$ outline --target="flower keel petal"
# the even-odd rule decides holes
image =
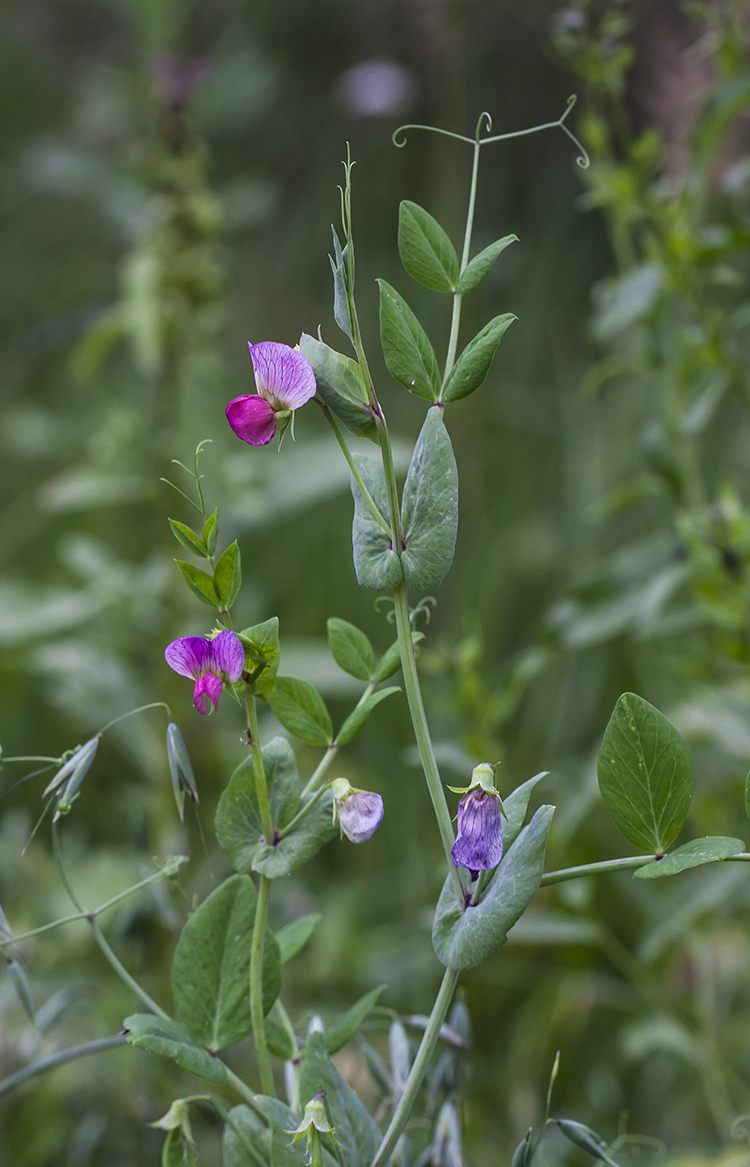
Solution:
[[[257,395],[242,395],[232,400],[227,407],[225,413],[231,427],[236,435],[250,445],[257,446],[268,444],[272,439],[276,431],[276,423],[274,411],[264,397]]]

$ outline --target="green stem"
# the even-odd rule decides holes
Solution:
[[[390,514],[391,526],[390,532],[393,550],[400,556],[403,549],[403,539],[398,492],[393,456],[389,433],[385,417],[381,411],[378,421],[380,432],[380,445]]]
[[[452,861],[451,851],[455,840],[451,819],[432,744],[422,699],[411,632],[406,585],[402,582],[394,590],[394,604],[404,683],[416,740],[447,861],[459,902],[463,904],[464,895],[458,872]]]
[[[263,954],[268,903],[271,880],[261,874],[252,938],[250,980],[250,1001],[253,1032],[257,1053],[263,1094],[276,1098],[274,1081],[264,1027],[263,990]]]
[[[428,1066],[429,1060],[439,1037],[441,1027],[445,1020],[455,988],[459,972],[447,967],[436,999],[413,1065],[407,1079],[404,1090],[387,1131],[372,1163],[371,1167],[380,1167],[386,1162],[405,1127],[411,1113]]]
[[[73,904],[87,919],[98,947],[119,977],[146,1006],[149,1010],[166,1020],[170,1020],[169,1014],[158,1005],[131,975],[120,961],[106,940],[97,921],[92,914],[85,911],[74,892],[66,874],[62,861],[57,823],[52,823],[53,854],[64,887]]]
[[[478,138],[474,142],[474,148],[470,192],[462,256],[459,276],[463,273],[468,264],[475,211],[479,163],[481,144]],[[444,384],[453,368],[455,361],[461,317],[462,295],[454,292],[451,326],[443,380]]]
[[[330,425],[347,462],[352,475],[364,499],[376,520],[386,534],[390,537],[391,533],[390,526],[370,494],[359,472],[343,435],[332,414],[326,405],[322,405],[324,414]]]
[[[307,783],[302,792],[303,798],[315,789],[327,771],[337,753],[339,748],[338,744],[334,740],[327,748],[318,766]]]
[[[127,1043],[125,1035],[118,1035],[96,1039],[82,1044],[58,1051],[29,1065],[0,1081],[0,1096],[8,1092],[26,1080],[66,1062]]]
[[[261,817],[265,841],[267,845],[272,846],[274,837],[274,829],[266,780],[262,753],[260,745],[255,699],[251,694],[247,699],[247,723],[251,747],[256,791]]]
[[[257,1101],[256,1095],[238,1075],[227,1066],[225,1066],[227,1080],[235,1089],[247,1103],[256,1115],[261,1118],[265,1125],[268,1126],[269,1122],[268,1118],[264,1111]]]
[[[657,860],[657,855],[641,855],[605,861],[568,868],[546,873],[541,878],[540,887],[582,877],[638,868]]]
[[[279,842],[295,829],[299,822],[303,820],[312,809],[324,792],[322,788],[314,793],[312,797],[305,802],[301,809],[286,826],[276,831],[276,838]]]
[[[137,891],[150,884],[166,877],[165,872],[159,871],[113,897],[98,907],[89,912],[83,910],[21,934],[14,935],[9,939],[0,941],[0,948],[14,944],[74,921],[94,918]]]

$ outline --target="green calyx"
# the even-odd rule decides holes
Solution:
[[[473,769],[470,783],[465,787],[457,788],[449,785],[448,789],[455,793],[464,795],[475,789],[479,789],[498,798],[502,815],[507,818],[502,801],[495,785],[495,775],[497,768],[497,764],[481,763]]]

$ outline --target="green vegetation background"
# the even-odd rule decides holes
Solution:
[[[142,895],[108,920],[111,941],[154,992],[168,998],[168,962],[185,912],[228,868],[213,840],[212,809],[242,751],[238,713],[228,698],[209,721],[193,714],[188,685],[168,672],[161,653],[172,637],[207,630],[207,614],[179,580],[166,517],[190,519],[180,499],[159,481],[205,437],[206,500],[220,508],[223,540],[240,539],[245,580],[239,623],[280,616],[285,671],[314,681],[340,716],[352,691],[324,648],[328,615],[354,620],[384,649],[394,632],[353,578],[348,475],[316,410],[305,409],[282,454],[240,446],[222,417],[228,399],[251,388],[247,340],[295,342],[303,329],[341,347],[332,316],[328,252],[346,141],[352,143],[361,317],[391,428],[402,451],[418,432],[424,406],[390,381],[378,353],[376,275],[402,289],[436,341],[447,336],[448,305],[409,283],[394,247],[399,200],[417,200],[460,237],[470,164],[467,148],[413,131],[403,152],[390,142],[399,121],[426,121],[465,133],[488,108],[499,132],[558,118],[574,89],[594,167],[588,179],[575,169],[572,144],[557,131],[488,149],[482,158],[475,249],[511,231],[520,237],[466,308],[466,337],[499,311],[518,314],[483,388],[449,415],[462,480],[455,568],[440,590],[421,655],[435,735],[448,781],[481,760],[502,758],[501,791],[548,768],[543,799],[558,804],[550,867],[629,853],[598,804],[593,761],[616,696],[632,688],[665,710],[694,745],[698,783],[689,832],[748,836],[740,792],[750,759],[747,612],[747,319],[747,62],[743,5],[579,4],[563,9],[545,0],[361,0],[200,0],[7,0],[0,18],[0,319],[3,381],[0,433],[0,738],[6,753],[58,754],[132,706],[168,699],[195,760],[207,857],[194,819],[181,828],[171,798],[160,714],[145,714],[106,738],[64,834],[82,899],[92,907],[140,877],[153,855],[191,849],[181,895]],[[554,1051],[563,1051],[555,1106],[610,1139],[629,1130],[666,1143],[670,1157],[732,1158],[731,1121],[745,1109],[750,1068],[750,884],[740,863],[642,888],[625,876],[549,889],[499,956],[462,978],[475,1030],[475,1063],[465,1102],[467,1162],[479,1167],[506,1163],[529,1124],[539,1122]],[[428,1011],[440,973],[428,936],[442,859],[403,704],[388,703],[340,760],[340,775],[385,797],[385,826],[365,848],[333,844],[274,903],[275,923],[318,909],[324,920],[284,987],[294,1021],[342,1009],[373,984],[388,983],[384,1003],[407,1014]],[[16,1167],[157,1164],[161,1137],[147,1127],[186,1086],[181,1071],[127,1048],[60,1069],[0,1099],[0,1164]],[[51,1049],[117,1031],[133,1004],[78,925],[41,938],[27,954],[40,1029],[29,1027],[8,980],[0,977],[0,1078]],[[65,913],[44,829],[21,854],[41,808],[42,777],[9,791],[19,769],[4,767],[0,816],[0,903],[16,932]],[[403,114],[357,117],[345,103],[344,71],[373,58],[398,62],[414,90]],[[161,105],[148,64],[160,50],[211,61],[185,125]],[[343,1072],[378,1104],[355,1044],[338,1058]],[[199,1134],[205,1163],[219,1162],[218,1133],[207,1116]],[[389,1018],[375,1014],[366,1036],[382,1045]],[[550,1141],[549,1162],[570,1158],[570,1147]],[[309,773],[316,751],[303,746],[299,762]]]

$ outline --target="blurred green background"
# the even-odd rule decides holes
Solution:
[[[444,352],[449,305],[408,281],[395,248],[399,200],[421,202],[460,240],[471,164],[468,147],[414,130],[398,151],[390,135],[405,120],[471,133],[480,110],[491,111],[496,133],[557,119],[574,90],[580,101],[571,121],[593,156],[589,172],[577,169],[575,146],[557,130],[486,148],[482,160],[474,250],[511,231],[520,237],[465,308],[465,339],[500,311],[518,314],[483,389],[448,413],[462,484],[456,565],[439,592],[420,658],[435,740],[447,782],[482,760],[502,758],[501,792],[545,768],[543,800],[558,804],[548,868],[629,853],[597,800],[595,752],[617,695],[632,688],[664,710],[694,744],[697,784],[688,834],[747,835],[741,788],[750,760],[748,426],[750,9],[743,2],[471,0],[6,0],[0,19],[0,248],[2,383],[0,530],[0,739],[6,754],[61,754],[131,707],[167,699],[196,765],[204,846],[194,815],[181,827],[172,800],[159,710],[125,721],[107,736],[63,834],[75,884],[90,907],[151,871],[151,856],[190,850],[180,890],[137,896],[107,918],[108,938],[152,992],[169,1003],[169,959],[186,910],[229,870],[213,839],[213,807],[243,751],[239,713],[227,698],[210,721],[193,714],[188,684],[169,673],[161,654],[174,636],[208,631],[210,618],[180,581],[166,515],[190,522],[189,508],[164,484],[203,438],[206,501],[220,508],[221,545],[239,538],[244,576],[238,626],[280,616],[284,671],[315,682],[340,722],[358,692],[327,654],[324,621],[332,614],[357,622],[382,651],[395,635],[371,593],[358,589],[351,564],[349,475],[317,410],[304,410],[282,452],[240,446],[223,419],[225,403],[252,386],[246,341],[295,342],[304,330],[344,348],[331,314],[330,223],[338,221],[342,157],[351,142],[360,311],[368,351],[403,470],[425,407],[389,379],[378,350],[376,275],[401,289]],[[463,1098],[466,1162],[478,1167],[506,1163],[529,1124],[540,1122],[554,1051],[562,1050],[554,1111],[591,1124],[608,1140],[630,1131],[666,1143],[669,1156],[733,1160],[732,1120],[746,1110],[750,1069],[750,885],[740,864],[705,869],[659,885],[635,885],[627,875],[560,885],[540,895],[499,956],[461,978],[475,1030],[474,1068]],[[285,974],[284,998],[295,1022],[331,1016],[376,983],[389,984],[382,1003],[405,1014],[428,1012],[441,972],[428,937],[443,861],[402,700],[387,702],[337,762],[337,773],[386,798],[385,826],[365,848],[331,844],[304,873],[274,889],[273,923],[318,909],[324,917],[306,953]],[[126,1048],[60,1068],[0,1099],[0,1164],[16,1167],[157,1164],[162,1137],[145,1125],[197,1084],[177,1068]],[[7,978],[0,980],[0,1077],[57,1048],[116,1032],[133,1004],[81,926],[72,925],[24,946],[38,1026],[30,1027]],[[9,764],[2,771],[0,903],[16,933],[67,913],[43,828],[22,854],[42,806],[43,775],[10,790],[25,769]],[[379,1098],[354,1043],[336,1060],[375,1107]],[[219,1162],[218,1129],[207,1114],[197,1125],[205,1163]],[[390,1016],[373,1014],[365,1036],[382,1050]],[[549,1162],[584,1155],[549,1140]],[[194,92],[182,92],[184,61],[194,61]],[[316,750],[299,748],[303,774],[315,768]],[[237,1049],[237,1069],[251,1067],[249,1050]],[[657,1142],[629,1149],[652,1158]],[[261,733],[279,731],[269,711]]]

